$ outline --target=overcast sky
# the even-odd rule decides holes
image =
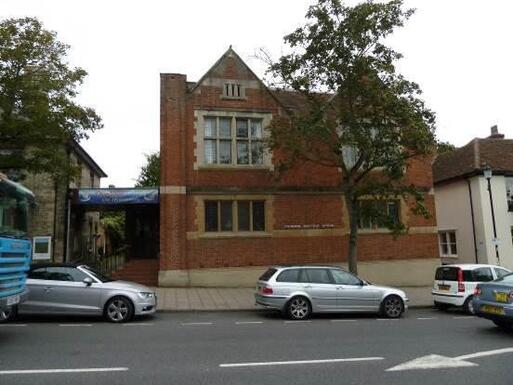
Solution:
[[[259,76],[264,75],[265,65],[253,57],[258,48],[265,48],[277,58],[283,49],[282,37],[304,22],[304,15],[311,0],[170,0],[166,1],[94,0],[81,1],[59,0],[0,0],[0,18],[34,16],[39,18],[47,29],[56,31],[60,40],[71,45],[70,62],[87,70],[89,74],[80,94],[80,102],[96,109],[103,119],[105,127],[82,144],[109,176],[101,185],[132,186],[144,161],[144,154],[159,150],[159,72],[185,73],[190,81],[198,80],[231,44],[238,53]],[[418,10],[403,29],[397,31],[391,40],[394,47],[405,55],[398,68],[408,78],[420,84],[429,107],[437,113],[438,138],[461,146],[473,138],[487,136],[491,125],[499,124],[499,131],[513,138],[512,79],[511,72],[513,68],[512,50],[513,24],[510,20],[513,9],[513,2],[506,0],[406,0],[406,5]]]

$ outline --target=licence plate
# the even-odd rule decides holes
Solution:
[[[20,301],[20,295],[13,295],[15,296],[7,297],[7,306],[12,306],[18,304]]]
[[[487,305],[483,305],[480,310],[486,313],[494,314],[499,315],[504,315],[505,313],[503,308],[501,307]]]
[[[438,285],[438,289],[444,291],[448,291],[450,289],[450,285]]]
[[[494,293],[495,300],[498,302],[508,302],[508,293],[499,292],[495,292],[497,293]]]

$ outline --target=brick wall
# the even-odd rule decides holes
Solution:
[[[205,75],[201,83],[192,90],[188,87],[185,75],[173,74],[161,74],[161,181],[160,270],[184,270],[202,268],[252,266],[264,266],[273,264],[310,263],[332,263],[345,261],[348,247],[348,220],[342,197],[336,194],[341,178],[339,170],[306,163],[298,164],[277,180],[271,169],[250,170],[233,167],[229,169],[208,169],[196,167],[198,151],[195,111],[226,111],[271,113],[274,117],[284,113],[282,106],[236,56],[228,51],[224,58]],[[426,205],[433,215],[429,218],[424,218],[411,212],[412,202],[406,202],[404,216],[407,226],[415,229],[407,235],[395,236],[382,230],[360,235],[358,247],[359,261],[438,258],[438,250],[433,196],[428,192],[432,186],[431,159],[412,159],[408,168],[406,180],[426,190]],[[241,194],[249,197],[264,194],[270,202],[265,214],[272,217],[265,232],[261,234],[202,234],[198,221],[203,207],[202,198],[214,199],[231,194]],[[237,79],[248,85],[244,100],[230,100],[222,97],[222,80]]]

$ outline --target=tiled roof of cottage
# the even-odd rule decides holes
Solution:
[[[484,166],[489,166],[493,172],[504,174],[505,173],[513,173],[513,140],[509,139],[504,139],[500,134],[485,138],[476,138],[464,146],[453,151],[442,154],[437,157],[433,165],[433,176],[435,184],[452,179],[468,176],[477,173],[481,173]]]

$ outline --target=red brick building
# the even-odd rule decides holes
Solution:
[[[161,131],[160,258],[159,282],[161,286],[252,286],[265,267],[274,264],[313,263],[345,264],[348,244],[348,215],[339,189],[340,171],[309,164],[302,164],[278,179],[274,175],[273,157],[263,146],[267,126],[274,116],[287,114],[301,105],[294,93],[269,90],[234,51],[230,48],[198,82],[188,82],[185,74],[161,74]],[[431,162],[424,159],[412,161],[407,174],[408,180],[425,189],[427,204],[433,214],[431,220],[416,216],[408,208],[408,201],[388,201],[385,206],[391,215],[399,215],[409,228],[408,234],[397,237],[371,223],[362,223],[359,238],[359,271],[361,276],[376,282],[405,285],[431,284],[434,267],[439,261],[432,181]]]

